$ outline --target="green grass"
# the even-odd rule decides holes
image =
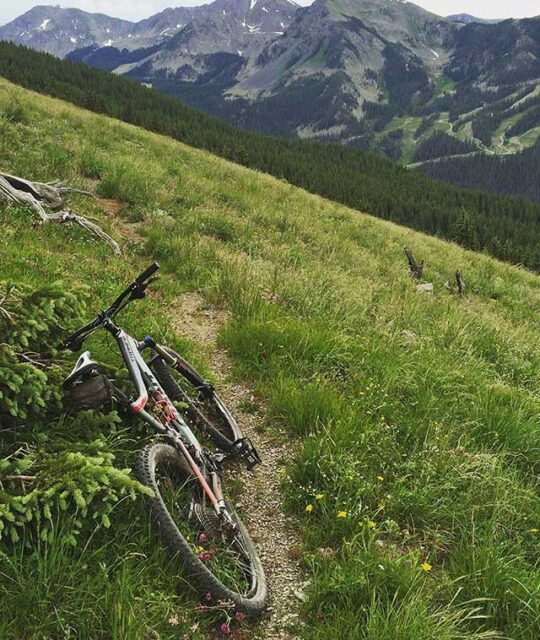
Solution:
[[[450,93],[454,91],[456,87],[456,83],[452,79],[447,77],[443,74],[439,74],[434,77],[435,95],[438,96]]]
[[[227,304],[233,315],[219,337],[235,362],[235,375],[253,383],[274,424],[298,438],[300,449],[282,481],[288,504],[303,533],[303,557],[311,577],[302,636],[310,640],[464,640],[505,637],[515,640],[536,640],[540,635],[540,553],[538,478],[540,467],[540,278],[528,272],[315,197],[289,185],[155,135],[1,84],[0,109],[16,96],[25,102],[25,124],[2,119],[0,145],[4,169],[37,178],[65,178],[88,188],[99,174],[98,192],[123,199],[125,213],[142,220],[141,232],[147,237],[144,255],[118,259],[79,230],[53,226],[28,228],[29,214],[2,209],[1,273],[36,285],[64,275],[71,264],[72,279],[95,286],[97,308],[149,257],[160,259],[167,277],[153,298],[127,316],[127,322],[174,344],[166,310],[178,289],[199,289],[211,303]],[[90,550],[64,553],[34,548],[27,557],[20,548],[4,550],[16,568],[0,573],[0,638],[65,637],[71,625],[81,638],[121,638],[174,637],[167,621],[174,611],[191,612],[196,601],[149,541],[144,516],[133,522],[122,511],[109,530],[92,540]],[[402,246],[409,245],[426,264],[425,278],[434,284],[434,294],[419,294],[407,271]],[[105,216],[97,203],[76,199],[74,204],[117,236],[118,222]],[[458,268],[464,273],[468,294],[462,299],[444,288]],[[75,584],[70,573],[84,561],[93,571]],[[105,562],[121,597],[99,575],[99,562]],[[129,557],[130,542],[145,555],[137,563]],[[131,196],[143,169],[147,180]],[[83,559],[94,552],[98,562]],[[134,447],[133,437],[121,446]],[[89,632],[93,618],[98,632]]]

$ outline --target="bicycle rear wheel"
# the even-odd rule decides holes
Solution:
[[[234,524],[231,528],[217,516],[184,458],[176,449],[166,444],[158,443],[145,447],[134,470],[140,481],[153,490],[154,497],[147,497],[153,521],[158,525],[161,537],[171,554],[181,559],[189,576],[207,601],[225,603],[230,602],[235,609],[253,617],[261,615],[266,608],[267,586],[263,568],[254,545],[246,529],[234,511],[227,505]]]
[[[211,386],[196,370],[192,365],[176,352],[168,348],[164,349],[175,361],[175,365],[170,365],[161,356],[156,355],[149,363],[156,377],[171,400],[176,403],[188,425],[200,431],[206,432],[217,447],[227,452],[231,451],[233,443],[241,439],[243,435],[234,418],[224,403]]]

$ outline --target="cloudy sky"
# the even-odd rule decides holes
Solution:
[[[540,14],[540,5],[538,0],[515,0],[511,3],[506,0],[416,0],[416,3],[440,15],[465,12],[481,17],[492,18],[523,17],[536,15]],[[137,20],[147,17],[169,6],[194,5],[203,4],[205,0],[64,0],[63,6],[70,6],[93,12],[99,12],[126,19]],[[58,4],[58,2],[47,2],[47,0],[20,0],[16,3],[11,0],[0,0],[0,25],[11,20],[37,4]],[[297,0],[302,4],[310,4],[310,0]]]

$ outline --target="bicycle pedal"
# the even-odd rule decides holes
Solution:
[[[231,457],[239,460],[245,464],[248,470],[251,470],[258,465],[262,464],[262,460],[250,439],[246,437],[234,441],[231,453]]]

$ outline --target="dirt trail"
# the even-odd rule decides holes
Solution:
[[[172,311],[173,325],[177,333],[200,345],[208,355],[213,371],[218,377],[217,391],[232,412],[247,437],[251,438],[264,463],[252,473],[242,469],[228,470],[226,477],[241,481],[242,490],[236,507],[257,546],[266,571],[270,593],[270,604],[267,617],[254,629],[252,639],[269,640],[297,640],[302,623],[299,612],[305,588],[308,582],[298,559],[301,542],[301,536],[295,522],[285,514],[280,471],[293,454],[295,446],[284,431],[265,429],[266,421],[261,407],[248,385],[230,381],[231,366],[226,352],[217,346],[219,328],[231,318],[226,310],[211,306],[196,292],[181,294]],[[116,201],[100,199],[99,203],[108,215],[116,231],[129,242],[140,243],[144,240],[139,233],[139,224],[129,224],[118,216],[119,205]]]
[[[238,500],[237,509],[248,528],[259,550],[267,575],[271,597],[269,615],[255,631],[255,637],[267,640],[295,640],[301,623],[299,613],[303,589],[306,584],[306,577],[296,557],[301,543],[300,534],[293,521],[285,515],[280,484],[280,469],[291,456],[295,446],[284,434],[274,429],[270,432],[265,430],[265,418],[251,389],[247,386],[230,380],[230,364],[226,352],[217,346],[217,337],[219,329],[229,318],[227,311],[209,306],[199,294],[187,293],[179,297],[173,313],[173,323],[178,333],[201,345],[208,353],[214,371],[219,378],[218,392],[234,414],[245,434],[252,439],[263,460],[263,464],[253,474],[242,469],[231,471],[229,475],[241,481],[243,489]]]

